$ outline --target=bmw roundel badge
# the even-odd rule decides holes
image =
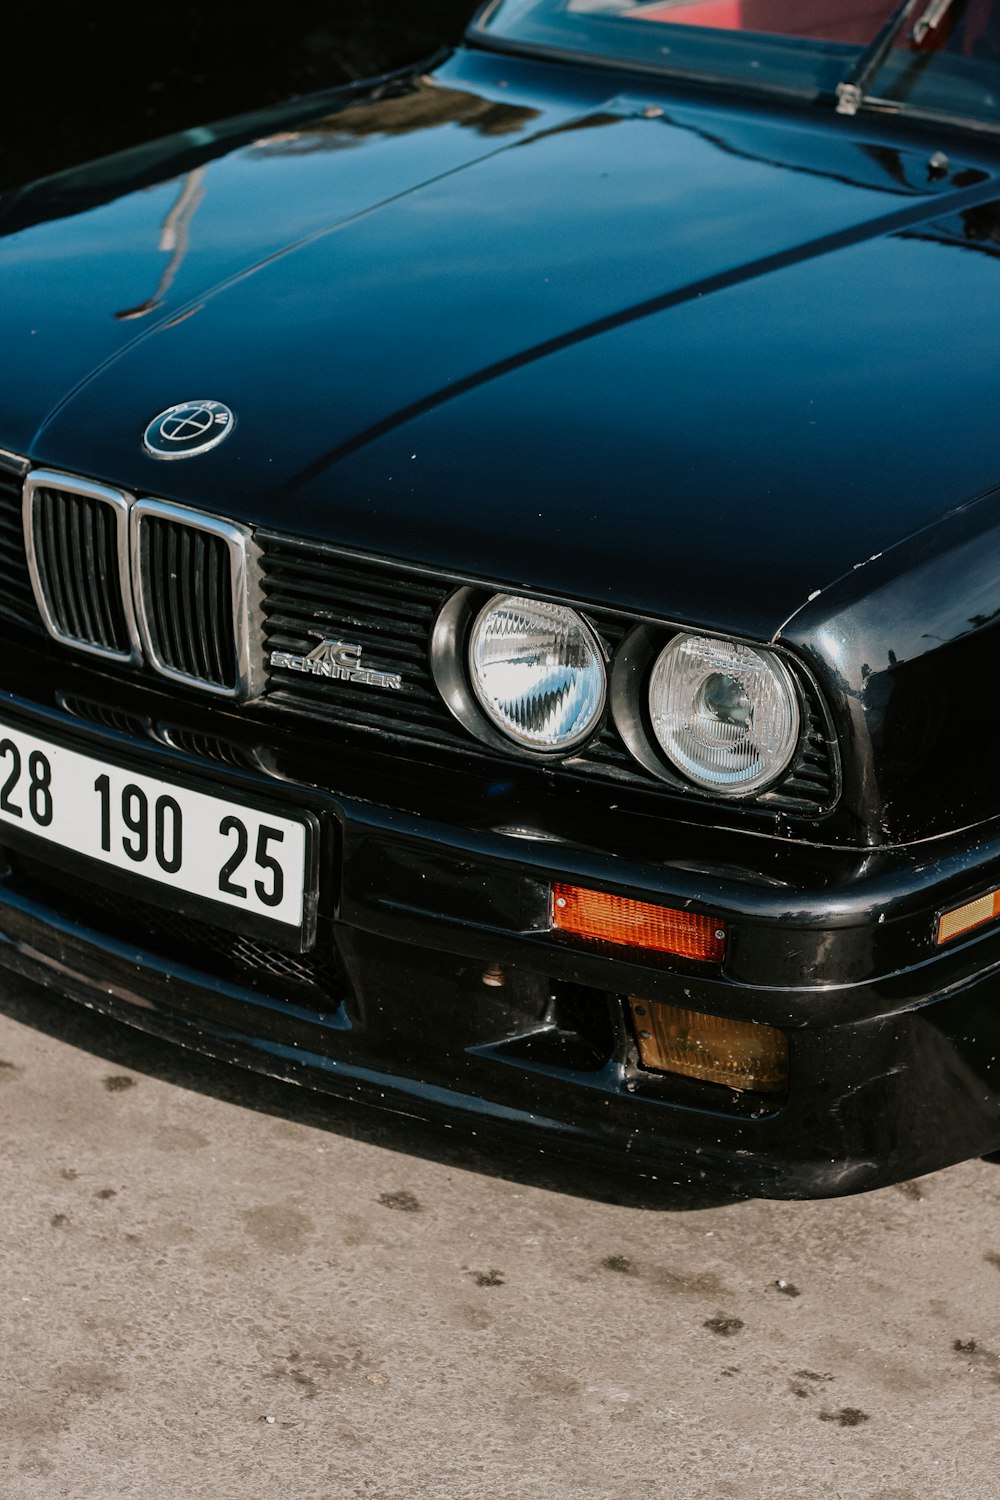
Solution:
[[[235,425],[234,413],[224,404],[216,400],[198,399],[181,402],[158,414],[149,424],[144,433],[143,441],[146,451],[155,458],[168,460],[195,456],[215,447],[227,437]]]

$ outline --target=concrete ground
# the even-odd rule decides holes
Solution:
[[[572,1191],[523,1169],[506,1178],[488,1154],[477,1161],[417,1126],[342,1107],[151,1042],[36,989],[7,981],[0,995],[0,1494],[3,1500],[467,1500],[772,1500],[802,1496],[865,1500],[995,1500],[1000,1494],[1000,1167],[977,1161],[895,1188],[840,1201],[647,1208]]]

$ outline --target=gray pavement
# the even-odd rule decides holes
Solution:
[[[159,1045],[27,985],[5,980],[0,996],[0,1500],[276,1500],[646,1500],[771,1500],[802,1496],[865,1500],[993,1500],[1000,1495],[1000,1167],[975,1161],[895,1189],[825,1203],[755,1202],[653,1209],[557,1189],[526,1169],[512,1177],[404,1120],[388,1121]]]

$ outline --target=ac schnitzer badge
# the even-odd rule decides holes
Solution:
[[[229,435],[235,425],[235,415],[224,403],[215,400],[197,399],[179,403],[162,412],[151,421],[145,430],[143,441],[146,452],[158,459],[177,459],[198,455],[215,447]]]
[[[303,655],[277,650],[270,653],[270,666],[325,678],[396,690],[403,688],[400,674],[366,668],[361,666],[362,646],[324,637],[314,630],[311,635],[320,641],[309,653]]]

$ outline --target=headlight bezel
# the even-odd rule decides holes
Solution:
[[[723,637],[681,631],[666,644],[653,663],[647,687],[647,699],[655,740],[670,763],[687,779],[716,795],[728,798],[743,794],[760,794],[778,782],[788,768],[800,743],[802,714],[799,695],[788,667],[773,651]],[[751,762],[725,771],[720,762],[712,768],[711,759],[738,749],[719,738],[713,746],[704,742],[713,726],[717,736],[722,719],[710,703],[700,711],[702,729],[692,732],[689,723],[668,733],[657,720],[657,678],[684,677],[686,647],[690,650],[687,672],[691,675],[690,656],[698,663],[693,676],[698,683],[690,704],[691,714],[697,715],[697,699],[726,682],[737,684],[748,714],[742,727],[745,745],[758,752],[756,769]],[[759,750],[769,736],[755,732],[756,718],[750,715],[754,707],[764,722],[771,713],[773,744]]]
[[[562,762],[579,755],[601,732],[607,720],[610,688],[610,653],[600,633],[579,606],[550,596],[511,589],[487,589],[468,586],[458,588],[447,598],[438,615],[431,635],[430,666],[437,687],[448,709],[470,733],[492,749],[535,763]],[[571,612],[581,624],[601,663],[603,676],[599,709],[588,727],[567,744],[552,748],[532,746],[518,741],[493,723],[476,689],[469,659],[469,649],[474,627],[484,615],[502,599],[523,599],[531,603],[548,605]]]
[[[613,659],[609,697],[610,710],[619,734],[633,757],[652,775],[687,794],[713,801],[755,803],[780,790],[801,752],[808,716],[800,674],[783,650],[717,632],[688,629],[669,629],[642,622],[627,633]],[[654,668],[670,644],[687,636],[717,640],[728,646],[745,646],[774,663],[788,685],[797,710],[796,735],[781,766],[766,781],[752,785],[709,785],[692,778],[671,758],[655,732],[650,701],[650,686]]]

